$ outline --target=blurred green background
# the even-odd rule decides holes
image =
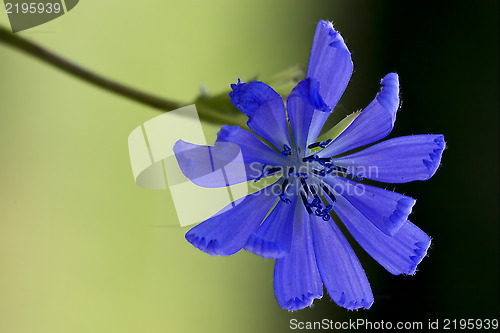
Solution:
[[[498,122],[499,108],[498,60],[499,36],[498,1],[481,1],[473,5],[466,1],[414,2],[384,1],[110,1],[86,0],[63,17],[19,34],[93,71],[149,92],[187,103],[197,96],[202,83],[211,94],[226,91],[231,83],[257,76],[268,76],[298,63],[306,66],[317,20],[332,20],[352,51],[355,72],[338,109],[346,113],[365,107],[379,89],[379,80],[391,70],[400,74],[403,104],[391,137],[410,134],[443,133],[448,144],[440,170],[431,181],[397,185],[396,190],[418,199],[411,220],[434,238],[432,246],[415,277],[392,276],[355,246],[373,288],[375,303],[369,311],[349,312],[335,305],[326,295],[311,308],[290,314],[278,306],[273,293],[273,261],[244,252],[228,257],[212,257],[193,248],[183,237],[188,228],[174,227],[176,214],[168,191],[143,190],[134,184],[128,155],[127,136],[133,129],[160,112],[116,96],[67,75],[0,43],[0,333],[118,332],[289,332],[289,320],[344,320],[362,318],[378,321],[479,318],[499,318]],[[218,126],[206,125],[207,136],[214,136]],[[8,19],[2,8],[0,24],[8,27]]]

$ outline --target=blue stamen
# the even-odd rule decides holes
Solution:
[[[280,167],[276,167],[269,169],[267,172],[267,174],[268,176],[273,174],[277,172],[282,170],[282,168]]]
[[[281,193],[279,196],[280,199],[287,204],[289,204],[291,202],[290,199],[286,198],[284,193]]]
[[[291,202],[290,199],[286,198],[285,195],[286,186],[288,185],[288,179],[284,179],[284,180],[281,185],[281,194],[279,196],[280,199],[287,204]]]
[[[283,150],[281,154],[285,156],[288,156],[292,154],[291,148],[288,145],[284,144],[284,146]]]
[[[328,221],[330,218],[329,212],[332,210],[332,205],[327,205],[323,210],[319,209],[318,208],[315,212],[317,216],[322,217],[322,218],[324,221]]]
[[[317,175],[319,175],[323,177],[326,176],[327,171],[326,173],[325,169],[320,170],[312,169],[312,173],[313,173]]]
[[[263,164],[261,173],[260,174],[257,178],[254,179],[254,182],[256,182],[260,180],[262,178],[263,178],[265,173],[264,170],[267,165],[268,164]]]
[[[333,205],[329,205],[324,208],[322,201],[315,190],[314,186],[307,187],[305,182],[301,177],[301,183],[302,181],[303,188],[309,196],[309,190],[314,196],[313,202],[308,203],[306,196],[304,192],[300,192],[303,203],[307,210],[310,215],[314,210],[315,215],[322,218],[324,221],[328,221],[330,218],[329,212],[331,211]]]
[[[357,181],[363,180],[363,177],[361,176],[351,174],[347,174],[347,178],[353,180],[359,180]]]
[[[312,211],[310,207],[309,208],[309,203],[307,201],[306,197],[303,192],[300,192],[300,193],[302,200],[303,203],[308,213],[308,214],[312,214]]]
[[[318,210],[321,211],[322,205],[321,200],[318,198],[314,198],[312,202],[308,204],[310,208],[317,208],[316,213],[318,216]]]
[[[300,180],[301,183],[307,195],[309,195],[309,191],[306,181],[305,183],[305,179],[301,177]]]
[[[307,148],[310,149],[317,148],[315,147],[325,148],[328,144],[332,142],[332,139],[328,139],[327,141],[323,142],[316,142],[309,145],[308,146]]]
[[[254,182],[256,182],[263,178],[271,175],[277,172],[282,170],[282,167],[273,167],[266,171],[265,169],[268,165],[267,164],[263,164],[261,172],[259,176],[255,179],[254,178]]]
[[[308,145],[308,147],[306,148],[311,149],[318,147],[319,147],[321,142],[318,142]]]
[[[311,155],[303,158],[303,162],[315,161],[318,160],[319,157],[316,155]]]
[[[311,155],[303,158],[303,162],[311,162],[316,161],[323,166],[327,167],[325,168],[332,167],[335,165],[333,163],[329,163],[331,162],[331,158],[321,158],[317,155]]]
[[[312,205],[318,208],[321,208],[322,207],[322,203],[319,197],[315,197],[312,203]]]
[[[318,197],[317,194],[317,193],[314,186],[312,185],[309,186],[309,187],[312,193],[315,198]]]
[[[331,158],[318,158],[317,161],[322,165],[326,167],[332,167],[333,165],[333,163],[329,163],[331,160]]]
[[[335,197],[331,192],[328,187],[323,184],[322,187],[323,190],[331,200],[333,202],[331,203],[336,202],[336,198]]]
[[[324,142],[320,142],[319,145],[320,148],[324,148],[333,141],[332,139],[328,139],[328,140]]]
[[[284,179],[283,183],[281,185],[281,194],[283,194],[288,183],[289,182],[288,179]]]
[[[322,218],[324,221],[328,221],[330,219],[330,215],[327,213],[328,214],[324,214],[322,217]]]
[[[324,208],[321,199],[316,195],[312,202],[311,203],[307,202],[307,200],[304,195],[303,197],[302,195],[302,199],[307,209],[308,207],[308,213],[310,210],[312,214],[312,208],[316,208],[314,211],[315,215],[322,218],[324,221],[328,221],[330,218],[329,213],[332,209],[332,205],[329,205]]]
[[[317,193],[314,186],[310,186],[310,189],[314,197],[315,198],[313,202],[315,201],[320,204],[319,205],[318,207],[321,207],[321,203],[322,203],[320,198]]]

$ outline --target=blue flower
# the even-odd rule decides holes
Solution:
[[[413,274],[426,253],[431,241],[426,234],[407,219],[416,200],[404,195],[361,183],[364,178],[387,183],[401,183],[429,179],[437,171],[445,145],[443,135],[417,135],[400,137],[377,143],[391,132],[399,105],[399,83],[397,74],[391,72],[381,80],[382,88],[375,98],[361,113],[353,115],[351,123],[337,136],[324,142],[315,142],[321,129],[346,88],[353,69],[350,53],[342,38],[330,22],[320,21],[315,34],[306,78],[297,84],[288,97],[286,110],[282,99],[270,86],[258,81],[233,84],[230,97],[234,105],[248,116],[248,127],[274,147],[264,143],[250,132],[235,126],[222,126],[214,146],[199,146],[179,140],[173,148],[183,173],[200,186],[219,187],[270,176],[281,176],[277,182],[230,205],[214,216],[191,229],[185,238],[197,248],[212,255],[232,255],[243,248],[265,258],[275,258],[274,287],[277,300],[282,308],[295,311],[312,305],[314,299],[322,297],[324,284],[330,296],[337,304],[348,309],[369,308],[374,300],[368,280],[355,254],[330,214],[332,209],[362,248],[392,274]],[[224,178],[211,176],[235,157],[239,151],[243,155],[244,175],[228,172]],[[348,152],[370,144],[374,144],[354,153]]]

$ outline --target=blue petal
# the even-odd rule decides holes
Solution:
[[[245,247],[245,250],[253,252],[255,254],[260,255],[266,258],[279,258],[283,257],[289,253],[292,240],[292,236],[294,213],[297,202],[297,198],[293,198],[290,202],[286,203],[282,200],[278,201],[276,206],[255,233],[251,235]]]
[[[334,302],[343,307],[350,310],[362,308],[370,308],[374,300],[372,292],[365,273],[351,247],[338,228],[332,220],[326,221],[314,215],[310,215],[313,234],[313,240],[317,263],[322,280],[330,296]]]
[[[347,168],[350,173],[363,177],[383,182],[394,183],[402,183],[417,180],[426,180],[433,176],[440,164],[442,153],[446,145],[443,135],[415,135],[391,139],[375,145],[357,153],[334,160],[335,165]]]
[[[346,199],[373,224],[383,232],[389,236],[393,236],[407,220],[416,201],[415,199],[394,192],[371,186],[357,183],[335,175],[330,175],[321,179],[335,191]]]
[[[396,117],[396,113],[399,106],[399,81],[397,73],[389,73],[382,79],[381,83],[383,87],[376,97],[346,129],[327,147],[317,154],[321,157],[329,157],[337,155],[355,148],[375,142],[387,136],[392,130]]]
[[[287,108],[296,146],[300,151],[305,152],[310,125],[315,111],[329,115],[331,110],[322,98],[319,92],[319,81],[311,78],[306,78],[296,85],[288,97],[287,102]]]
[[[233,126],[223,125],[217,135],[217,142],[230,142],[238,145],[241,150],[245,163],[259,162],[259,163],[276,166],[281,166],[285,167],[289,164],[289,160],[281,154],[272,149],[261,141],[250,132],[240,128],[237,126]]]
[[[258,162],[251,164],[245,163],[238,145],[226,142],[215,143],[214,147],[202,145],[193,144],[178,140],[173,148],[176,158],[182,173],[194,183],[199,186],[210,188],[224,187],[259,178],[262,174],[263,164]]]
[[[335,31],[331,22],[320,21],[317,26],[313,42],[307,73],[307,77],[315,79],[319,81],[319,92],[326,103],[332,109],[336,106],[346,87],[352,74],[353,66],[351,55],[340,34]],[[314,142],[319,134],[329,114],[319,111],[315,111],[311,122],[308,142]]]
[[[270,142],[281,152],[285,144],[291,147],[291,142],[283,100],[279,94],[263,82],[255,81],[244,83],[239,82],[231,85],[232,91],[229,95],[234,106],[241,110],[249,119],[247,123],[250,128],[257,134]]]
[[[303,205],[296,205],[293,223],[293,236],[290,254],[282,258],[276,260],[274,274],[274,284],[275,294],[279,304],[283,308],[292,311],[299,310],[312,305],[313,301],[322,297],[323,293],[323,287],[321,279],[316,263],[309,222],[309,218]]]
[[[429,237],[421,230],[409,221],[405,222],[394,236],[391,237],[386,235],[377,228],[360,212],[353,205],[340,196],[334,206],[334,210],[356,240],[365,250],[367,253],[391,273],[395,275],[402,274],[413,275],[418,264],[425,256],[431,241]]]
[[[231,255],[243,248],[251,234],[255,232],[268,213],[272,206],[276,203],[277,197],[268,193],[269,192],[264,189],[238,200],[222,209],[219,213],[207,220],[194,227],[186,233],[185,238],[194,246],[203,251],[212,255]]]
[[[223,125],[218,134],[217,140],[213,147],[188,143],[181,140],[177,141],[173,148],[177,160],[183,174],[197,185],[210,188],[228,186],[250,180],[254,180],[262,177],[262,173],[265,166],[280,166],[285,168],[289,163],[288,159],[263,143],[251,133],[236,126]]]

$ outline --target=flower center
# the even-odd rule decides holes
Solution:
[[[310,150],[317,148],[324,148],[331,143],[331,139],[324,142],[317,142],[307,146],[307,152],[311,152],[310,155],[304,157],[304,154],[292,148],[285,144],[280,154],[287,157],[289,163],[286,167],[280,166],[263,165],[260,176],[255,179],[255,182],[265,177],[281,172],[281,177],[282,181],[278,185],[279,198],[285,203],[291,203],[292,197],[296,200],[299,195],[303,204],[309,214],[315,214],[327,222],[330,218],[329,212],[332,210],[332,205],[337,201],[332,190],[324,178],[332,174],[345,177],[350,179],[361,180],[363,179],[350,173],[346,167],[335,165],[335,158],[321,158]]]
[[[276,169],[283,171],[282,179],[279,197],[284,203],[291,203],[290,197],[299,195],[305,208],[309,214],[314,214],[320,217],[326,222],[331,218],[329,213],[332,209],[332,204],[329,204],[326,199],[322,199],[321,195],[329,198],[333,204],[336,200],[332,192],[322,180],[323,177],[334,171],[338,171],[334,166],[331,158],[320,158],[315,154],[305,157],[297,151],[292,149],[285,144],[281,154],[288,157],[290,163],[286,169],[278,168],[268,169],[267,174]],[[323,148],[330,144],[331,140],[324,142],[317,142],[308,146],[308,149]]]

